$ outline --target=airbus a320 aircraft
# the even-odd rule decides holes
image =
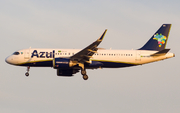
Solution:
[[[25,66],[27,67],[27,71],[24,75],[29,76],[29,71],[30,67],[52,67],[57,70],[57,75],[60,76],[72,76],[76,73],[80,71],[83,76],[83,79],[87,81],[88,77],[86,73],[86,69],[108,68],[117,68],[135,66],[166,59],[170,58],[175,56],[175,54],[169,52],[170,49],[165,49],[166,44],[168,39],[169,32],[171,27],[171,24],[163,24],[159,29],[149,40],[144,46],[139,49],[135,50],[109,50],[98,48],[98,46],[102,41],[104,37],[107,30],[105,30],[103,34],[94,42],[88,46],[81,50],[77,49],[44,49],[32,48],[20,50],[15,52],[11,55],[5,59],[6,62],[13,65],[20,66]]]

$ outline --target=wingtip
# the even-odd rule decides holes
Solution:
[[[107,29],[105,29],[104,33],[100,36],[99,40],[102,40],[104,37],[106,33]]]

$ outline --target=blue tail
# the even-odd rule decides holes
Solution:
[[[149,40],[143,47],[138,50],[149,50],[160,51],[165,49],[168,38],[169,33],[171,26],[171,24],[163,24],[159,29]]]

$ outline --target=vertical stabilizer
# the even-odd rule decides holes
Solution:
[[[143,47],[138,50],[149,50],[160,51],[164,49],[165,49],[168,38],[169,33],[171,26],[171,24],[163,24],[159,29],[149,40]]]

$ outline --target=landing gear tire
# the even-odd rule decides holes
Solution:
[[[83,75],[83,79],[86,80],[88,79],[88,76],[87,75]]]
[[[27,71],[25,74],[28,78],[29,74]]]
[[[81,73],[82,75],[86,75],[86,71],[84,70],[82,70]]]

